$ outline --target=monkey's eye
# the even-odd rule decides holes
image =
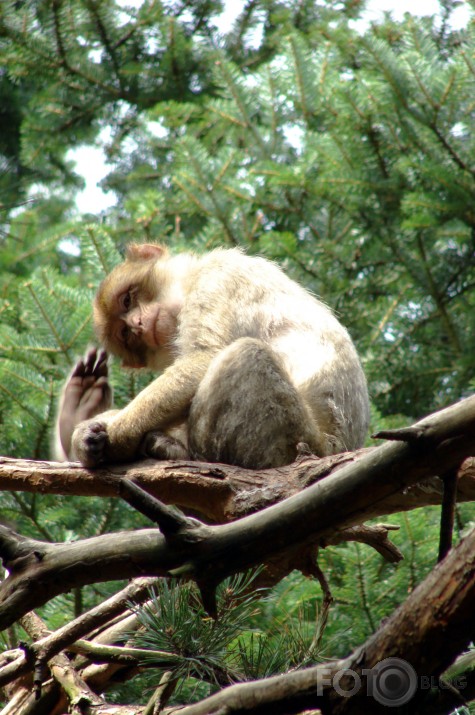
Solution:
[[[133,299],[132,301],[132,296],[133,294],[132,289],[129,289],[123,293],[120,297],[119,300],[121,308],[124,312],[128,312],[130,309],[132,305]]]

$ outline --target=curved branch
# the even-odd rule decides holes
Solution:
[[[198,703],[179,710],[180,715],[218,715],[224,712],[228,715],[268,715],[278,713],[300,713],[304,710],[319,708],[323,714],[379,715],[386,708],[376,696],[386,695],[385,705],[395,704],[397,697],[406,693],[410,696],[404,704],[404,712],[410,715],[426,712],[423,698],[432,696],[427,686],[424,693],[421,678],[437,677],[471,641],[475,620],[473,601],[475,597],[475,529],[446,557],[412,593],[408,598],[357,651],[344,660],[331,662],[261,680],[232,686]],[[379,667],[386,658],[399,659],[401,693],[378,690],[376,679]],[[408,671],[415,674],[415,692],[411,690],[412,683],[406,683],[404,677]],[[453,699],[447,703],[446,713],[461,702]],[[392,677],[399,678],[396,669]]]
[[[201,584],[216,585],[225,577],[276,557],[293,557],[305,547],[318,544],[338,530],[360,524],[370,510],[378,510],[390,497],[435,474],[457,468],[461,461],[475,451],[475,396],[415,424],[419,438],[411,443],[392,442],[365,452],[335,472],[279,503],[229,524],[208,527],[194,519],[183,518],[181,525],[166,538],[156,529],[111,534],[68,544],[48,544],[18,536],[7,527],[0,527],[0,550],[10,574],[0,587],[0,628],[6,628],[25,612],[43,604],[54,596],[75,586],[112,579],[148,575],[175,575],[195,578]],[[206,599],[212,608],[213,598],[210,590]],[[214,470],[225,470],[220,466],[213,466]],[[116,490],[121,484],[116,479]]]

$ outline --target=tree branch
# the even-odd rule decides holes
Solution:
[[[352,463],[357,463],[366,455],[374,451],[374,447],[323,458],[304,456],[293,464],[276,470],[246,470],[229,465],[194,462],[159,462],[151,460],[125,465],[117,465],[90,471],[75,463],[41,462],[0,457],[0,490],[76,496],[120,497],[120,480],[127,477],[166,504],[172,504],[201,515],[210,522],[223,523],[237,519],[276,503]],[[442,472],[436,465],[420,483],[415,482],[404,489],[389,494],[381,501],[366,505],[361,521],[426,506],[442,504],[443,481],[435,475]],[[457,502],[475,501],[475,457],[469,457],[458,466]]]
[[[179,710],[180,715],[218,715],[224,712],[228,715],[273,715],[299,713],[306,709],[320,708],[323,715],[379,715],[386,706],[395,704],[390,690],[385,691],[377,679],[386,658],[397,658],[401,676],[415,672],[415,681],[408,679],[404,712],[408,715],[427,713],[424,702],[426,697],[432,698],[432,694],[421,678],[437,678],[454,659],[456,655],[470,643],[475,625],[475,612],[473,605],[475,594],[475,529],[440,563],[393,614],[369,639],[348,658],[261,680],[232,686],[198,703]],[[441,711],[449,713],[454,704],[453,694],[451,699],[446,697],[446,709]],[[352,696],[347,694],[357,686]],[[381,703],[381,695],[387,701]]]
[[[68,544],[49,544],[19,536],[6,527],[0,527],[0,553],[10,574],[0,587],[0,628],[5,628],[26,612],[46,602],[54,596],[75,586],[114,579],[146,575],[175,575],[195,578],[201,587],[206,584],[206,606],[212,608],[214,586],[227,576],[277,557],[293,557],[305,547],[317,545],[340,529],[358,525],[372,509],[378,511],[389,497],[430,476],[457,468],[461,461],[475,451],[475,396],[417,423],[413,428],[419,438],[410,442],[391,442],[364,453],[335,472],[281,502],[229,524],[210,527],[195,520],[183,518],[183,525],[175,534],[165,537],[156,529],[111,534]]]

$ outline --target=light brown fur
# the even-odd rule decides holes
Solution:
[[[73,434],[73,455],[88,467],[110,462],[130,460],[146,452],[160,458],[189,457],[211,461],[222,461],[252,468],[281,466],[296,458],[298,444],[304,442],[320,456],[359,447],[365,438],[369,416],[367,385],[350,336],[327,307],[286,276],[276,265],[262,258],[249,257],[236,249],[218,249],[202,256],[187,254],[170,257],[164,248],[151,245],[133,245],[128,249],[126,261],[115,269],[100,286],[94,305],[94,319],[99,339],[109,351],[121,357],[125,366],[165,370],[124,409],[80,423]]]

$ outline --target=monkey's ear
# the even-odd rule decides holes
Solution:
[[[126,249],[126,257],[128,261],[132,261],[155,260],[159,258],[164,257],[168,254],[167,248],[161,245],[155,244],[129,244]]]

